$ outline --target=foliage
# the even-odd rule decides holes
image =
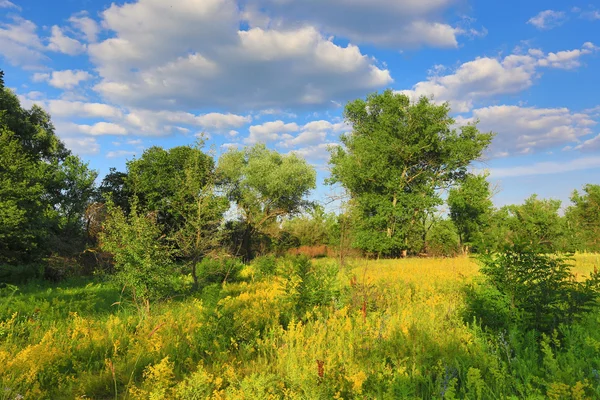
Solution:
[[[600,251],[600,185],[587,184],[583,189],[583,193],[574,191],[571,200],[573,204],[567,211],[567,219],[573,223],[573,228],[577,241],[582,243],[581,249],[594,252]]]
[[[428,213],[441,203],[439,189],[450,187],[464,178],[469,164],[480,156],[491,141],[493,134],[481,134],[474,125],[463,126],[459,131],[452,128],[454,121],[449,115],[448,104],[437,106],[425,97],[412,104],[408,97],[388,90],[380,94],[372,94],[365,100],[357,100],[348,104],[345,109],[345,119],[352,124],[353,132],[341,137],[343,145],[331,149],[332,183],[341,183],[350,193],[356,218],[356,244],[366,251],[397,257],[403,250],[420,251],[425,233],[424,223]]]
[[[237,280],[243,265],[239,260],[227,258],[219,260],[220,259],[204,258],[196,267],[199,282],[203,286],[213,283],[235,282]]]
[[[117,171],[115,167],[111,167],[108,174],[103,179],[98,189],[98,201],[103,202],[109,197],[117,207],[119,207],[127,213],[129,212],[129,202],[132,195],[131,190],[128,184],[128,173]]]
[[[484,232],[488,226],[493,207],[490,188],[487,179],[487,175],[475,175],[469,174],[459,186],[450,190],[448,196],[447,202],[450,209],[450,216],[458,231],[460,242],[466,252],[468,252],[469,247],[476,251],[481,251]]]
[[[159,221],[163,226],[163,232],[169,234],[178,230],[185,222],[178,205],[177,196],[181,196],[182,182],[190,183],[188,176],[193,175],[194,184],[200,187],[204,187],[211,177],[214,161],[210,156],[202,152],[198,147],[186,146],[178,146],[168,150],[155,146],[145,150],[139,159],[130,160],[127,164],[127,170],[126,187],[139,198],[139,208],[144,210],[157,212]],[[194,201],[193,197],[190,201]]]
[[[522,321],[513,321],[523,323],[527,329],[533,329],[540,332],[551,333],[562,324],[569,324],[576,320],[581,319],[584,313],[589,312],[597,304],[600,297],[600,273],[594,271],[586,281],[578,281],[571,271],[572,266],[567,258],[560,256],[555,256],[540,254],[530,249],[514,247],[498,255],[482,257],[483,265],[481,270],[488,278],[490,283],[498,292],[507,298],[512,315],[520,316]]]
[[[460,252],[460,239],[453,221],[449,220],[442,220],[434,223],[427,233],[426,246],[428,255],[435,256],[452,257],[458,255]]]
[[[252,259],[252,236],[257,232],[268,233],[274,226],[275,221],[279,218],[297,213],[310,204],[305,199],[311,189],[316,188],[316,174],[314,168],[303,159],[294,154],[282,155],[259,144],[253,147],[242,150],[231,150],[220,157],[218,164],[217,172],[230,201],[235,203],[245,226],[245,230],[242,243],[246,259]]]
[[[558,212],[561,205],[561,200],[543,199],[545,200],[538,199],[536,195],[532,195],[521,205],[514,205],[506,207],[510,216],[507,222],[512,234],[511,242],[519,244],[526,243],[529,248],[538,252],[551,252],[559,250],[563,250],[561,244],[565,231],[564,222]]]
[[[292,260],[277,260],[281,272],[262,280],[207,286],[201,297],[191,296],[154,305],[153,312],[142,319],[129,304],[111,305],[120,300],[120,288],[109,281],[97,282],[70,280],[55,284],[36,282],[23,286],[0,289],[0,380],[5,398],[170,398],[177,399],[306,398],[389,399],[454,398],[597,398],[600,394],[600,346],[600,321],[597,309],[572,324],[558,328],[561,340],[552,335],[541,338],[513,327],[502,333],[488,333],[474,324],[466,326],[460,318],[464,304],[462,290],[478,273],[477,265],[464,258],[357,261],[347,274],[337,274],[342,295],[332,304],[328,295],[297,319],[293,291],[285,291],[286,276],[281,274]],[[576,271],[587,274],[598,261],[596,256],[577,256]],[[314,263],[316,270],[328,264],[334,267],[330,259]]]
[[[180,286],[176,278],[176,270],[173,258],[173,249],[165,240],[154,214],[146,214],[138,210],[137,202],[131,203],[131,210],[128,216],[119,208],[109,201],[107,205],[108,218],[105,223],[100,243],[103,250],[111,253],[114,257],[116,273],[115,278],[119,284],[129,289],[135,302],[140,302],[147,307],[150,300],[160,299],[174,292]]]
[[[6,263],[37,262],[55,252],[71,254],[84,249],[82,215],[93,193],[96,172],[89,169],[87,165],[68,151],[55,133],[49,115],[36,105],[29,110],[23,109],[16,95],[6,88],[2,79],[0,85],[0,262]]]

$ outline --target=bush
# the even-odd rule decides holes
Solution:
[[[25,283],[32,280],[38,279],[42,277],[44,273],[44,269],[42,266],[35,264],[26,264],[17,266],[13,265],[0,265],[0,283],[18,284]]]
[[[443,220],[434,224],[427,234],[426,245],[428,254],[433,256],[442,257],[454,257],[460,253],[460,240],[455,226],[453,222],[449,220]]]
[[[481,256],[483,266],[481,270],[490,285],[484,298],[491,310],[495,309],[500,304],[510,304],[510,315],[522,315],[522,321],[512,318],[514,322],[523,322],[526,328],[550,334],[563,323],[570,323],[579,319],[596,305],[600,296],[600,274],[596,270],[586,281],[577,281],[575,276],[571,271],[570,259],[562,256],[540,254],[524,248],[512,248],[496,256]],[[490,309],[482,309],[481,312],[485,314]]]
[[[271,255],[266,256],[262,256],[258,257],[253,260],[252,265],[255,269],[257,276],[261,277],[265,277],[274,275],[276,271],[277,265],[276,258]]]
[[[326,305],[330,304],[340,297],[341,289],[341,284],[338,278],[339,268],[335,263],[314,264],[307,256],[292,257],[284,258],[279,266],[278,273],[284,278],[284,287],[288,297],[293,303],[298,317],[302,317],[305,312],[317,306]]]
[[[229,281],[229,282],[237,280],[240,272],[244,265],[237,259],[220,259],[204,258],[196,267],[196,272],[201,286],[204,286],[215,283],[220,284]]]
[[[157,222],[155,213],[144,214],[138,211],[136,201],[131,206],[131,211],[128,216],[111,202],[107,202],[108,217],[104,226],[104,231],[101,235],[101,244],[102,250],[111,253],[114,258],[116,274],[115,279],[119,284],[128,288],[131,292],[135,303],[140,300],[147,305],[150,300],[162,298],[181,288],[177,276],[176,266],[173,260],[173,249],[166,241]]]

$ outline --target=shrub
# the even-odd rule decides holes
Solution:
[[[156,215],[152,213],[146,215],[138,211],[136,201],[131,206],[131,212],[127,217],[122,210],[109,201],[107,204],[108,216],[104,226],[104,231],[101,235],[101,246],[103,250],[113,254],[116,273],[115,278],[118,283],[130,289],[135,303],[140,300],[147,305],[150,300],[164,297],[180,288],[173,259],[173,249],[166,241],[156,220]]]
[[[11,265],[0,265],[0,282],[5,283],[18,284],[41,278],[43,276],[44,268],[39,265],[33,264],[26,264],[17,266]]]
[[[511,315],[522,314],[522,321],[527,328],[547,333],[554,331],[562,323],[569,323],[579,319],[597,303],[600,296],[600,274],[596,270],[586,281],[577,281],[576,277],[571,271],[570,259],[562,256],[540,254],[525,248],[514,247],[496,256],[481,256],[483,266],[481,270],[492,287],[498,291],[490,297],[491,291],[486,296],[490,304],[510,303]],[[505,300],[500,300],[500,296],[506,296]],[[495,297],[498,300],[489,300]]]
[[[222,259],[204,258],[201,262],[197,264],[196,269],[199,283],[203,286],[215,283],[220,284],[229,281],[236,281],[243,266],[243,265],[238,259]]]
[[[297,316],[302,317],[305,312],[316,306],[331,304],[335,300],[339,298],[341,286],[338,276],[339,268],[335,263],[314,264],[307,256],[300,256],[296,257],[290,257],[283,259],[279,266],[278,273],[284,278],[284,287],[289,299],[294,303]]]
[[[429,255],[441,257],[454,257],[460,253],[460,240],[455,226],[453,222],[449,220],[443,220],[434,224],[428,233],[426,241],[427,251]]]
[[[276,271],[277,265],[276,258],[271,255],[266,256],[262,256],[258,257],[253,260],[252,265],[255,269],[256,273],[259,277],[265,277],[274,275]]]

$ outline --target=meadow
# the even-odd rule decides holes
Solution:
[[[600,398],[600,311],[594,311],[580,321],[540,338],[533,333],[516,330],[486,331],[468,312],[465,288],[480,279],[478,264],[470,258],[377,260],[352,259],[343,269],[332,259],[308,260],[289,258],[275,260],[267,256],[243,267],[235,282],[206,285],[202,290],[152,304],[149,313],[135,307],[110,280],[79,281],[73,279],[54,284],[39,281],[0,289],[0,399],[352,399],[457,398],[480,399],[577,399]],[[600,264],[600,255],[576,255],[574,270],[579,277],[588,274]]]

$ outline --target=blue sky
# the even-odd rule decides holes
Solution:
[[[319,170],[319,188],[313,196],[324,199],[332,190],[321,183],[327,176],[328,146],[337,144],[339,135],[350,130],[341,117],[345,102],[389,87],[415,98],[424,95],[450,103],[458,125],[479,119],[480,129],[498,134],[483,161],[476,163],[477,170],[488,169],[497,192],[494,199],[497,206],[520,202],[533,193],[567,201],[572,191],[587,183],[600,183],[600,101],[597,95],[600,85],[600,4],[557,1],[409,0],[140,0],[127,3],[90,0],[68,0],[49,3],[41,0],[0,0],[0,67],[6,72],[6,82],[20,97],[24,105],[40,104],[51,113],[59,137],[103,176],[112,165],[123,171],[125,162],[152,145],[167,147],[190,144],[201,131],[209,136],[207,144],[217,155],[233,146],[241,147],[261,142],[284,153],[296,151]]]

